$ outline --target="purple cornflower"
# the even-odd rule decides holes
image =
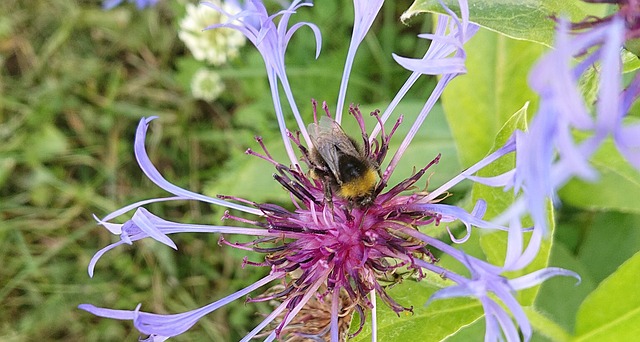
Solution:
[[[605,19],[593,19],[573,25],[562,19],[558,20],[558,30],[554,49],[541,58],[530,74],[529,81],[532,88],[540,94],[540,106],[527,131],[516,131],[512,139],[516,141],[516,168],[501,176],[488,179],[471,178],[489,185],[512,187],[517,194],[522,189],[524,194],[496,222],[505,222],[528,213],[532,216],[536,228],[545,231],[548,224],[547,209],[549,198],[556,202],[556,191],[573,177],[594,181],[598,175],[589,160],[607,138],[611,136],[620,153],[632,164],[640,170],[640,124],[625,120],[631,106],[640,93],[640,78],[637,74],[627,88],[623,90],[621,53],[626,37],[638,36],[638,23],[640,8],[636,3],[633,7],[623,6],[619,13]],[[596,101],[592,103],[585,99],[580,86],[580,79],[591,67],[599,71],[599,80]],[[585,134],[576,140],[575,131],[580,131]],[[581,32],[570,32],[572,27]],[[575,58],[580,58],[580,62],[575,62]],[[635,18],[635,22],[630,22],[631,18]]]
[[[139,9],[143,9],[149,7],[155,6],[157,4],[158,0],[126,0],[130,3],[135,3],[137,8]],[[121,4],[124,0],[104,0],[102,7],[106,10],[111,9]]]
[[[340,317],[346,311],[359,313],[363,325],[368,311],[372,314],[373,340],[377,340],[375,324],[376,296],[397,313],[412,310],[411,303],[398,303],[388,295],[383,281],[399,269],[409,270],[418,281],[424,279],[426,272],[433,272],[457,284],[437,293],[432,299],[471,295],[480,299],[486,314],[487,340],[501,339],[501,329],[508,340],[518,340],[517,325],[527,340],[531,336],[531,329],[522,309],[513,296],[514,291],[533,286],[554,275],[578,276],[569,271],[548,268],[511,280],[501,275],[504,271],[519,270],[528,265],[538,252],[541,230],[533,230],[531,241],[523,253],[523,230],[516,220],[508,227],[482,220],[487,204],[480,199],[470,213],[459,207],[442,203],[451,187],[516,148],[515,141],[493,153],[434,191],[418,190],[416,185],[431,166],[439,161],[439,155],[408,178],[392,186],[388,182],[400,159],[448,82],[465,71],[463,44],[477,31],[477,26],[469,22],[466,1],[460,1],[461,17],[448,10],[449,16],[439,15],[435,33],[419,36],[433,41],[422,59],[412,59],[394,56],[399,63],[413,72],[384,113],[372,112],[378,123],[369,137],[358,106],[349,105],[349,112],[359,125],[362,139],[362,155],[374,165],[381,165],[389,150],[389,144],[402,120],[401,116],[387,132],[384,123],[420,75],[441,75],[439,82],[376,184],[369,202],[363,205],[326,190],[327,183],[307,172],[312,166],[312,140],[295,102],[285,73],[284,53],[290,37],[300,26],[312,27],[320,47],[319,30],[310,23],[297,23],[288,29],[288,21],[297,8],[310,5],[295,0],[289,8],[274,15],[269,15],[260,1],[246,2],[243,12],[229,16],[229,23],[214,26],[233,28],[243,32],[264,57],[276,114],[289,158],[289,165],[276,161],[258,137],[261,153],[248,150],[247,154],[264,159],[276,169],[275,178],[291,196],[292,210],[273,204],[265,204],[229,196],[209,197],[175,186],[165,179],[152,164],[145,150],[145,137],[152,118],[142,118],[136,131],[135,156],[141,168],[150,180],[175,196],[137,202],[108,215],[98,222],[114,234],[120,234],[121,240],[100,250],[91,260],[88,271],[91,276],[97,261],[107,251],[119,245],[150,237],[173,248],[177,247],[167,235],[185,232],[202,232],[245,235],[256,238],[249,243],[236,243],[220,237],[220,244],[264,255],[263,262],[253,262],[246,259],[243,266],[268,267],[271,273],[250,286],[195,310],[173,315],[160,315],[140,311],[140,304],[133,310],[113,310],[82,303],[80,308],[102,317],[133,321],[135,327],[151,341],[162,341],[185,332],[203,316],[237,299],[245,297],[277,280],[280,284],[247,302],[267,301],[280,303],[242,341],[264,335],[267,342],[286,335],[336,342],[344,338]],[[459,221],[467,227],[465,236],[459,239],[450,236],[457,244],[466,241],[473,227],[509,231],[509,244],[505,265],[501,267],[488,264],[420,231],[420,227]],[[142,207],[149,203],[175,200],[197,200],[255,215],[254,219],[238,217],[228,212],[223,216],[253,228],[178,223],[162,219]],[[348,75],[358,46],[379,11],[381,3],[354,0],[356,20],[338,103],[344,102]],[[291,327],[297,316],[311,305],[324,300],[330,303],[330,318],[324,327]],[[433,248],[450,255],[468,269],[471,277],[467,278],[440,266],[432,253]],[[277,85],[282,87],[298,125],[294,132],[286,128]],[[314,124],[320,124],[322,116],[333,117],[325,102],[319,115],[314,101]],[[135,209],[133,217],[123,224],[113,224],[109,220]],[[339,124],[342,104],[333,119]],[[515,324],[506,311],[513,313]]]

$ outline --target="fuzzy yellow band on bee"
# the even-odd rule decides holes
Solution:
[[[338,193],[342,197],[348,199],[353,199],[361,197],[365,194],[370,194],[373,190],[377,181],[377,176],[376,172],[372,169],[368,169],[362,176],[352,180],[348,182],[343,183],[340,187]]]

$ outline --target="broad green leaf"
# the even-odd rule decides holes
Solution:
[[[553,40],[555,22],[550,17],[564,15],[574,22],[584,19],[587,15],[579,0],[566,0],[562,1],[552,0],[522,0],[518,1],[508,0],[469,0],[470,20],[484,27],[512,38],[532,41],[544,44],[550,45]],[[417,14],[426,12],[435,13],[444,13],[443,9],[438,0],[416,0],[400,19],[405,20]],[[444,3],[455,12],[459,14],[458,0],[445,0]]]
[[[444,341],[449,342],[464,342],[480,340],[485,335],[486,325],[485,318],[481,317],[472,323],[463,327],[458,331],[454,334],[447,337]]]
[[[575,323],[575,316],[580,305],[584,299],[598,285],[592,279],[589,271],[592,267],[577,259],[559,240],[558,236],[561,232],[574,229],[576,225],[564,224],[560,223],[556,228],[549,264],[554,267],[559,267],[573,271],[579,274],[581,278],[580,284],[576,284],[576,280],[571,277],[555,277],[544,282],[541,286],[535,301],[535,309],[547,316],[556,324],[560,326],[567,331],[574,331]],[[540,332],[548,336],[553,333],[545,330]],[[538,327],[532,322],[536,330],[547,329],[543,327]]]
[[[476,35],[465,47],[467,54],[467,74],[459,76],[448,85],[442,97],[443,106],[457,146],[463,167],[468,167],[484,157],[493,145],[496,134],[510,117],[527,102],[531,101],[530,110],[535,111],[537,95],[530,90],[527,85],[528,71],[544,50],[544,47],[533,43],[513,40],[486,30],[480,30]]]
[[[582,262],[591,278],[596,282],[600,282],[614,272],[619,265],[640,250],[640,215],[629,214],[625,214],[617,212],[592,213],[583,222],[583,234],[582,239],[578,253],[578,259]]]
[[[562,342],[570,340],[571,336],[567,330],[562,327],[554,320],[548,317],[531,306],[523,308],[535,332],[534,337],[534,341],[539,341],[535,338],[540,334],[554,341]]]
[[[377,300],[378,310],[377,327],[378,341],[440,341],[449,336],[456,334],[461,328],[472,323],[481,317],[483,313],[481,305],[478,301],[466,298],[445,299],[432,302],[428,306],[424,306],[430,296],[437,290],[443,286],[442,281],[437,275],[431,275],[419,282],[406,281],[388,291],[391,297],[403,306],[413,306],[414,314],[405,314],[401,313],[399,317],[379,299]],[[350,341],[371,341],[370,315],[368,315],[366,324],[362,332]],[[355,318],[351,328],[353,332],[359,321]]]
[[[620,155],[612,141],[608,139],[595,154],[591,161],[599,174],[599,178],[594,182],[588,182],[577,179],[570,180],[559,192],[561,198],[564,202],[578,207],[601,210],[614,210],[626,212],[640,213],[640,196],[636,195],[640,192],[640,173]]]
[[[638,277],[640,273],[640,251],[619,267],[617,271],[602,282],[585,300],[578,311],[576,329],[576,336],[575,341],[635,341],[640,335],[640,295],[638,289]]]

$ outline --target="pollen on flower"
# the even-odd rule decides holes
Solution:
[[[203,30],[208,26],[227,22],[228,18],[223,14],[216,10],[210,7],[202,5],[186,4],[186,15],[180,22],[180,30],[178,35],[196,59],[206,61],[211,64],[217,66],[224,64],[230,59],[237,57],[240,48],[246,44],[246,37],[239,31],[228,28],[221,28],[214,30]],[[229,2],[221,3],[220,0],[210,0],[211,3],[223,9],[230,14],[238,13],[240,9],[235,7]]]

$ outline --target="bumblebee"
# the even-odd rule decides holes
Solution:
[[[312,178],[322,180],[324,187],[326,200],[331,204],[332,193],[358,206],[366,206],[372,203],[375,189],[379,174],[379,165],[372,158],[368,149],[362,150],[354,139],[349,137],[336,121],[324,115],[317,124],[313,123],[308,126],[308,130],[313,145],[309,157]],[[367,143],[366,133],[363,140]]]

